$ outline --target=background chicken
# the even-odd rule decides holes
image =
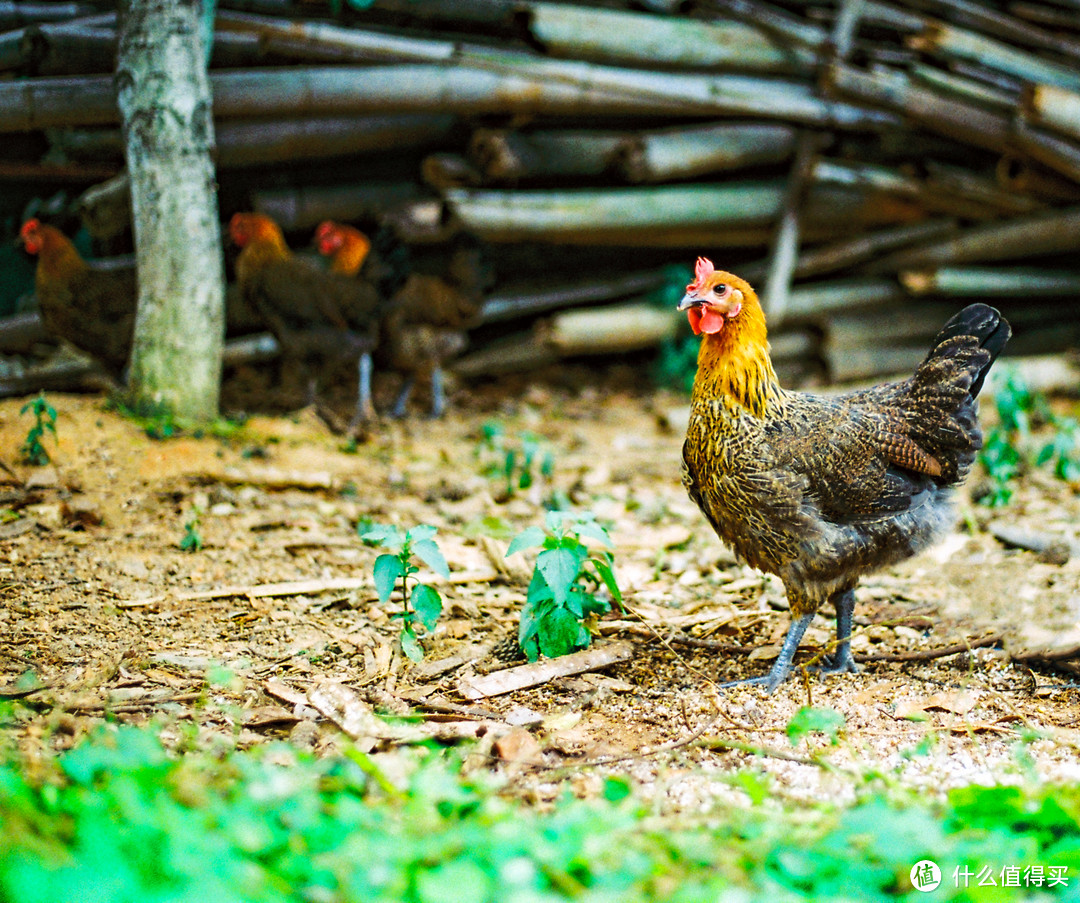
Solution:
[[[388,300],[382,309],[378,358],[380,364],[402,374],[404,384],[392,410],[392,416],[403,417],[417,377],[431,382],[431,416],[440,417],[445,411],[444,363],[461,353],[467,345],[466,328],[474,321],[483,301],[488,280],[477,248],[460,246],[453,252],[446,278],[403,271],[401,260],[394,264],[387,259],[401,249],[383,250],[377,247],[369,254],[371,246],[364,234],[351,227],[327,221],[317,228],[316,241],[320,251],[330,257],[332,271],[345,275],[357,275],[366,261],[365,277],[383,286],[382,291]]]
[[[980,303],[967,307],[946,323],[912,378],[830,398],[786,391],[779,386],[769,357],[764,314],[755,293],[745,281],[699,258],[694,279],[678,309],[686,311],[694,332],[702,336],[683,458],[683,482],[719,536],[753,566],[782,578],[794,619],[771,673],[745,682],[764,684],[771,693],[790,673],[795,651],[816,610],[827,600],[833,602],[837,615],[837,647],[823,671],[856,671],[849,645],[855,586],[861,575],[915,555],[951,525],[950,490],[966,477],[981,442],[976,399],[986,374],[1012,332],[998,311]]]
[[[136,310],[136,273],[133,265],[126,260],[121,266],[114,262],[88,262],[81,257],[71,240],[58,229],[35,218],[25,222],[20,231],[20,240],[27,252],[38,257],[35,279],[35,289],[43,324],[50,333],[69,342],[97,360],[117,379],[122,376],[130,355]]]
[[[371,397],[371,354],[377,342],[378,294],[369,283],[327,272],[292,255],[277,224],[268,217],[254,213],[236,213],[230,221],[230,237],[241,250],[236,262],[236,273],[241,295],[256,311],[276,337],[286,360],[300,363],[307,377],[308,404],[315,400],[320,379],[344,363],[359,361],[357,402],[350,429],[375,417]]]

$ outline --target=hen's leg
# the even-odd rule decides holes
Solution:
[[[355,429],[362,424],[371,422],[376,419],[376,414],[372,400],[371,382],[372,378],[372,361],[370,352],[364,352],[359,356],[358,371],[358,394],[355,411],[349,425],[350,430]]]
[[[768,693],[772,693],[777,687],[787,679],[792,670],[793,660],[799,644],[807,628],[813,619],[814,613],[810,612],[793,621],[786,636],[779,654],[770,672],[764,676],[729,682],[720,685],[720,689],[741,685],[763,685]]]
[[[837,643],[835,653],[825,657],[819,673],[825,674],[834,673],[856,673],[858,669],[850,650],[850,638],[855,598],[853,588],[836,593],[832,598],[837,614]]]
[[[431,416],[434,418],[441,418],[444,414],[446,403],[443,374],[440,364],[435,364],[431,374]]]
[[[407,408],[407,404],[412,392],[415,381],[415,376],[409,373],[406,377],[399,395],[392,409],[391,416],[396,419],[402,419],[406,416]]]

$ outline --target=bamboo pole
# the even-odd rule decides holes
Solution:
[[[646,132],[624,139],[615,157],[618,167],[630,182],[659,182],[692,177],[747,167],[779,163],[791,156],[795,146],[795,129],[786,125],[762,123],[723,123],[693,128],[680,127]]]
[[[595,229],[632,228],[641,229],[672,227],[690,223],[720,226],[733,223],[750,225],[769,223],[778,213],[784,185],[778,181],[726,184],[567,191],[519,191],[515,192],[452,190],[444,194],[452,213],[470,230],[481,235],[497,234],[505,238],[552,237]]]
[[[613,273],[600,279],[595,279],[530,291],[498,291],[486,298],[480,312],[479,323],[484,324],[502,322],[558,308],[594,304],[634,295],[642,295],[657,289],[664,285],[667,276],[662,272],[648,271],[637,273]]]
[[[918,51],[950,58],[959,58],[991,66],[1026,82],[1051,84],[1072,89],[1080,89],[1080,73],[1073,67],[1055,63],[988,37],[943,22],[931,21],[922,32],[907,39],[907,45]]]
[[[718,184],[670,185],[643,188],[587,189],[564,191],[507,191],[455,189],[444,192],[450,213],[470,232],[493,241],[539,240],[595,243],[613,241],[620,236],[634,243],[655,241],[664,245],[663,232],[689,239],[699,234],[703,239],[737,243],[738,230],[770,224],[780,215],[785,183],[782,179]],[[899,201],[891,201],[838,187],[814,185],[807,198],[807,222],[831,227],[817,231],[835,234],[838,230],[919,217],[919,209]]]
[[[768,34],[785,43],[819,52],[826,50],[829,39],[828,32],[822,27],[808,22],[772,5],[751,0],[710,0],[710,6],[739,21],[753,23]]]
[[[95,14],[98,10],[93,3],[69,2],[43,2],[3,0],[0,4],[0,29],[14,29],[36,23],[64,21]]]
[[[611,166],[615,154],[626,137],[620,133],[577,130],[522,132],[501,129],[479,129],[474,132],[469,145],[469,157],[483,172],[487,179],[495,181],[509,181],[542,176],[599,175]]]
[[[1013,124],[1012,143],[1033,159],[1080,184],[1080,145],[1051,133],[1032,127],[1019,117]]]
[[[327,185],[301,185],[292,187],[255,190],[251,196],[254,209],[271,217],[286,231],[311,229],[326,219],[345,221],[368,219],[383,219],[392,211],[420,197],[423,193],[420,185],[406,182],[370,182]]]
[[[1006,194],[994,185],[965,186],[957,184],[945,185],[933,178],[921,178],[875,164],[824,159],[815,163],[814,178],[819,182],[845,186],[866,192],[873,192],[911,200],[926,212],[976,219],[984,219],[998,216],[1004,211],[1017,213],[1017,204],[999,196]],[[1018,204],[1021,210],[1029,210],[1040,205],[1030,202]]]
[[[945,17],[960,26],[973,29],[1012,44],[1018,44],[1067,56],[1080,62],[1080,43],[1067,39],[1008,15],[985,4],[964,0],[907,0],[908,4]]]
[[[901,272],[899,278],[904,287],[914,294],[931,294],[955,296],[992,296],[1021,297],[1069,295],[1080,296],[1080,272],[1073,270],[1055,270],[1035,268],[979,268],[943,267],[938,269]]]
[[[903,302],[908,295],[894,279],[857,277],[798,286],[791,292],[788,303],[787,314],[791,319],[802,318],[817,318],[823,315],[859,307],[873,307]]]
[[[1014,154],[1006,154],[1001,157],[995,167],[995,179],[1007,190],[1028,195],[1057,204],[1080,202],[1080,185],[1025,157]]]
[[[629,62],[637,64],[703,68],[763,73],[809,73],[815,62],[815,54],[799,47],[785,46],[751,25],[731,21],[712,23],[695,19],[544,2],[531,2],[526,4],[530,32],[552,55],[582,59]]]
[[[1009,148],[1010,122],[1006,116],[913,85],[908,77],[897,71],[861,71],[843,64],[832,64],[824,75],[827,89],[839,95],[900,112],[930,129],[951,138],[1003,154]]]
[[[274,18],[244,13],[220,11],[216,17],[216,28],[221,31],[234,31],[255,34],[266,49],[285,53],[290,56],[323,59],[330,57],[343,62],[450,62],[460,49],[457,42],[392,34],[311,22],[284,21]]]
[[[538,337],[562,356],[575,356],[621,354],[658,346],[664,341],[674,338],[680,326],[679,319],[667,311],[646,303],[628,303],[593,309],[567,311],[557,314],[547,322],[538,325]]]
[[[805,251],[800,255],[794,274],[797,279],[823,275],[854,266],[887,252],[922,242],[936,242],[956,232],[958,227],[955,218],[936,218],[876,231]]]
[[[896,252],[863,267],[867,273],[886,273],[909,269],[1001,260],[1016,260],[1052,254],[1080,251],[1080,206],[1071,206],[969,228],[948,239],[935,241],[926,245]]]
[[[1020,98],[1020,90],[1017,85],[1014,90],[1008,90],[969,78],[920,62],[916,62],[908,67],[909,72],[915,81],[934,91],[951,96],[962,102],[970,103],[999,112],[1012,112]]]
[[[1022,113],[1031,123],[1044,126],[1075,140],[1080,140],[1080,93],[1053,85],[1037,84],[1031,86],[1025,91],[1021,101]]]
[[[660,116],[735,115],[785,119],[825,127],[876,130],[896,122],[889,115],[815,97],[810,86],[797,82],[732,75],[704,76],[644,72],[565,61],[525,59],[510,67],[501,59],[471,58],[470,65],[445,66],[412,64],[363,68],[333,67],[278,68],[211,72],[215,116],[226,118],[284,115],[299,116],[392,112],[396,114],[426,112],[469,114],[492,113],[587,115],[639,114]],[[25,131],[49,127],[113,123],[117,121],[112,76],[90,76],[81,78],[42,78],[0,82],[0,132]]]
[[[223,120],[216,127],[218,163],[226,168],[281,162],[314,160],[369,152],[428,146],[444,138],[456,121],[451,116],[427,114],[406,114],[379,116],[360,115],[344,116],[321,116],[275,120]]]
[[[792,277],[798,253],[803,199],[814,168],[816,155],[824,143],[825,136],[805,130],[797,139],[795,155],[781,201],[779,220],[770,250],[768,267],[762,299],[765,312],[775,327],[782,323],[789,303]]]

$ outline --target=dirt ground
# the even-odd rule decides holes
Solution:
[[[737,563],[709,529],[679,484],[678,396],[638,390],[629,372],[565,373],[558,382],[460,392],[447,419],[381,423],[368,441],[352,450],[309,410],[285,418],[252,417],[234,437],[154,440],[95,396],[53,396],[58,416],[53,468],[17,463],[30,422],[17,399],[0,402],[0,452],[6,520],[0,527],[0,695],[21,700],[6,730],[31,756],[65,748],[103,719],[158,724],[166,743],[252,746],[283,737],[324,754],[340,748],[342,725],[391,769],[394,751],[431,735],[445,743],[476,737],[467,767],[498,770],[540,799],[555,794],[564,779],[582,796],[594,792],[604,771],[629,774],[663,807],[692,811],[716,801],[748,799],[733,775],[749,766],[771,775],[773,792],[789,798],[844,798],[871,768],[935,793],[960,783],[1019,779],[1033,770],[1044,778],[1080,780],[1080,695],[1069,676],[1036,660],[1014,661],[1021,650],[1066,650],[1080,643],[1080,559],[1051,564],[1030,552],[1007,548],[984,529],[992,520],[1080,541],[1080,500],[1070,487],[1040,473],[1026,478],[1010,508],[992,513],[961,496],[959,529],[928,554],[863,581],[857,592],[855,654],[874,657],[857,676],[795,678],[770,697],[755,687],[718,691],[715,683],[766,671],[789,622],[781,585]],[[597,647],[629,641],[634,657],[604,669],[489,698],[464,699],[461,682],[517,664],[492,654],[492,646],[514,635],[533,559],[502,554],[517,531],[543,522],[544,500],[556,491],[612,527],[616,572],[629,610],[600,621]],[[444,613],[419,666],[401,656],[394,601],[379,604],[370,574],[378,551],[359,541],[356,526],[363,519],[401,525],[434,524],[451,571],[449,583],[423,572],[444,593]],[[553,456],[554,475],[508,497],[501,481],[485,474],[482,426],[495,420],[509,442],[534,433]],[[820,734],[792,747],[784,729],[800,706],[836,708],[847,720],[836,747]],[[808,632],[800,662],[833,635],[833,620],[822,615]],[[201,551],[179,548],[195,511]],[[939,658],[933,652],[957,644],[979,647]],[[829,771],[809,762],[820,751],[838,768]],[[370,710],[415,718],[373,722]]]

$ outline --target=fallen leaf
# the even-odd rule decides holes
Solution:
[[[516,763],[524,761],[536,761],[540,756],[541,748],[539,743],[530,731],[523,728],[515,728],[496,740],[492,747],[494,754],[503,761],[509,763]]]
[[[924,712],[934,708],[960,715],[965,715],[975,707],[978,701],[971,693],[964,691],[950,693],[941,693],[935,694],[922,701],[914,701],[898,705],[894,717],[905,718],[916,712]]]

